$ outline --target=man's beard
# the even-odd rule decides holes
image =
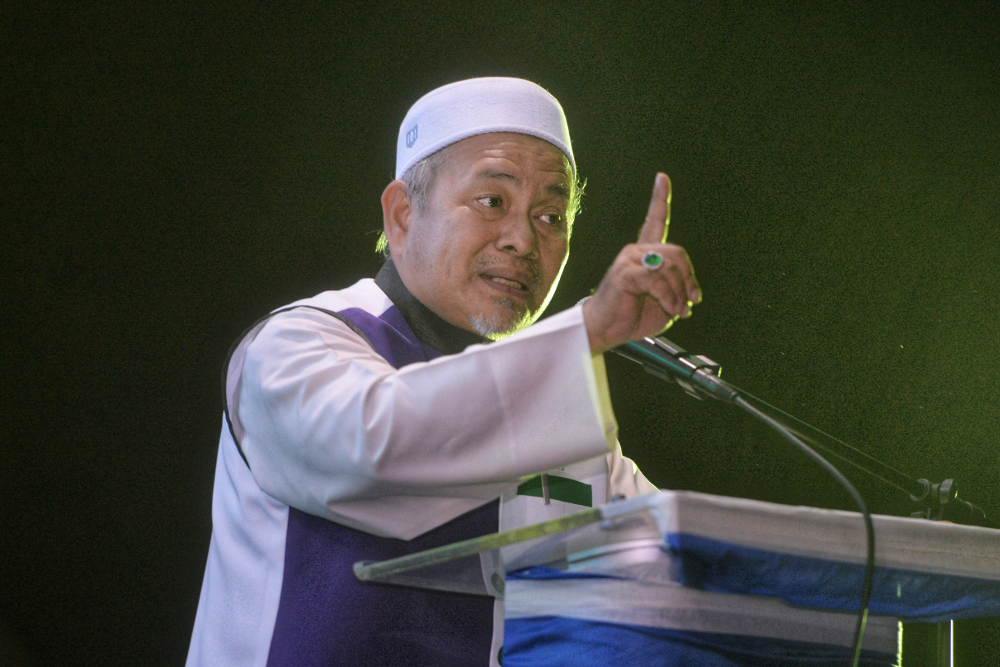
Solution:
[[[537,309],[533,311],[528,305],[505,297],[498,297],[495,302],[495,307],[490,314],[481,313],[470,317],[472,329],[481,336],[495,340],[511,334],[533,323],[537,316]],[[521,262],[519,268],[529,271],[530,281],[527,286],[529,294],[536,294],[542,285],[541,272],[537,262]],[[481,273],[492,267],[510,263],[501,259],[489,256],[478,257],[474,266],[475,273]]]
[[[481,313],[471,317],[470,322],[474,331],[485,338],[496,339],[509,335],[531,324],[534,320],[533,313],[526,305],[520,305],[511,299],[500,297],[496,303],[496,309],[489,315]]]

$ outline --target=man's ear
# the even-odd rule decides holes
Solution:
[[[395,258],[400,257],[404,250],[407,236],[409,231],[410,217],[413,211],[410,201],[407,195],[405,182],[397,179],[387,185],[381,197],[383,213],[383,229],[391,255]]]

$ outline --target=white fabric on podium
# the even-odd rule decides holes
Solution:
[[[851,649],[857,618],[855,613],[833,612],[794,607],[776,598],[711,592],[693,589],[682,586],[614,578],[576,578],[544,580],[510,580],[505,588],[507,619],[555,616],[608,623],[747,637],[758,637],[810,644],[822,644]],[[872,616],[868,618],[863,647],[890,656],[899,654],[899,624],[896,618]]]

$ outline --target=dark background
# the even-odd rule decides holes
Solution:
[[[994,223],[1000,200],[1000,16],[994,2],[516,3],[497,1],[444,8],[431,2],[363,10],[347,3],[291,7],[230,3],[95,10],[33,3],[3,13],[0,67],[3,291],[0,624],[3,638],[34,665],[179,665],[184,661],[209,541],[211,492],[220,423],[219,370],[230,342],[256,317],[291,300],[373,275],[381,262],[372,250],[382,221],[378,196],[393,174],[395,135],[406,109],[425,91],[454,80],[483,74],[532,78],[560,98],[570,122],[578,164],[589,183],[568,266],[551,313],[570,306],[597,284],[620,246],[634,239],[658,168],[674,179],[671,240],[688,248],[705,292],[705,303],[669,334],[678,342],[721,363],[729,380],[916,477],[959,479],[963,495],[997,517],[1000,407],[997,312],[1000,247]],[[746,417],[725,406],[695,401],[618,357],[608,361],[622,444],[652,480],[662,486],[822,507],[852,507],[825,474]],[[957,624],[958,665],[998,665],[1000,622],[989,620]],[[902,495],[852,475],[876,512],[906,513]]]

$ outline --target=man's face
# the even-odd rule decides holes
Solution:
[[[540,139],[516,133],[491,133],[468,138],[450,146],[422,212],[411,209],[402,243],[393,248],[393,257],[402,279],[414,296],[445,320],[461,328],[492,337],[510,333],[535,321],[548,303],[566,261],[571,229],[567,214],[573,181],[569,161],[559,149]]]

